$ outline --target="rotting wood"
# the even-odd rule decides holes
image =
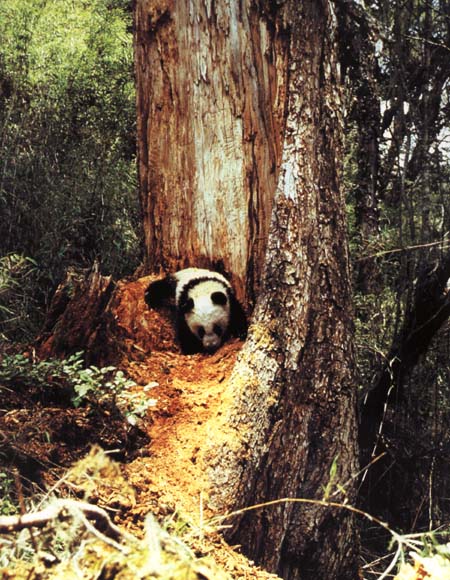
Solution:
[[[124,357],[130,360],[140,360],[155,349],[165,351],[176,351],[175,332],[169,316],[148,308],[144,300],[144,291],[153,277],[146,277],[131,281],[124,280],[114,284],[111,278],[102,276],[96,265],[91,272],[85,275],[77,275],[75,280],[71,277],[59,286],[52,301],[44,328],[36,343],[36,350],[39,358],[60,357],[67,356],[83,350],[86,363],[100,365],[116,364]]]
[[[109,301],[115,289],[115,284],[110,276],[101,276],[97,262],[87,276],[67,276],[65,280],[56,290],[43,331],[37,341],[37,349],[40,357],[57,356],[64,356],[81,351],[90,352],[95,359],[94,349],[95,345],[100,346],[98,336],[104,322],[104,315],[107,310]]]
[[[215,268],[230,275],[239,300],[251,306],[259,287],[273,197],[281,155],[281,137],[284,127],[286,72],[286,48],[284,36],[277,30],[270,10],[263,10],[252,0],[231,3],[175,0],[151,3],[138,0],[135,6],[135,43],[138,117],[138,152],[141,200],[145,235],[146,267],[150,272],[171,271],[190,265]]]

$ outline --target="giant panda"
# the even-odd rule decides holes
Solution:
[[[176,311],[177,336],[183,353],[188,354],[205,351],[209,353],[215,352],[229,336],[244,338],[247,330],[247,324],[245,314],[242,307],[237,300],[230,283],[224,276],[217,272],[198,268],[187,268],[167,276],[163,279],[151,283],[145,291],[145,301],[152,308],[158,308],[164,306],[174,306]]]

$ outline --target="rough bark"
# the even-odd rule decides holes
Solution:
[[[221,512],[284,497],[322,498],[330,479],[330,468],[336,461],[337,471],[331,485],[335,499],[354,501],[354,479],[357,469],[354,365],[347,244],[343,197],[340,190],[342,126],[340,80],[336,43],[337,22],[331,1],[310,1],[286,3],[279,22],[289,25],[288,112],[282,159],[269,236],[263,280],[249,335],[230,382],[230,407],[224,416],[220,439],[213,442],[208,467],[212,484],[210,502]],[[346,513],[319,507],[286,503],[249,512],[237,519],[228,535],[258,562],[290,579],[357,577],[355,554],[357,549],[354,522]],[[345,494],[336,491],[338,483],[346,489]]]
[[[271,205],[281,153],[281,140],[284,118],[286,55],[284,39],[273,25],[271,13],[254,1],[224,2],[169,0],[137,0],[135,7],[135,40],[138,122],[138,151],[141,199],[145,236],[146,266],[149,271],[172,270],[189,265],[213,267],[232,275],[239,299],[251,303],[259,284],[270,217]]]

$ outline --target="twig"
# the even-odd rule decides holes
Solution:
[[[440,245],[444,248],[450,247],[450,240],[442,240],[437,242],[432,242],[424,244],[421,244],[388,250],[381,251],[376,253],[360,257],[355,259],[355,263],[356,262],[377,258],[386,255],[391,254],[395,254],[420,249],[432,247]]]
[[[37,512],[14,516],[0,516],[0,533],[19,531],[26,528],[36,527],[41,528],[51,521],[56,520],[65,519],[70,515],[74,517],[79,517],[86,527],[90,531],[107,543],[112,545],[117,549],[124,551],[124,547],[117,543],[122,539],[131,537],[114,524],[105,510],[97,506],[85,502],[66,499],[58,499],[53,502],[47,507]],[[95,527],[88,521],[92,519],[95,523]]]
[[[383,573],[379,576],[378,580],[384,580],[397,563],[405,547],[416,550],[417,546],[421,544],[421,540],[416,540],[414,534],[408,535],[402,535],[390,528],[388,524],[364,511],[349,504],[317,499],[297,498],[282,498],[251,506],[234,511],[220,517],[213,519],[221,521],[255,510],[285,503],[294,503],[314,505],[324,507],[342,509],[363,517],[367,519],[381,527],[390,534],[392,538],[397,544],[397,548],[391,561]]]
[[[13,472],[16,490],[19,502],[20,513],[22,517],[26,512],[25,502],[24,500],[22,484],[19,472],[17,468],[13,468]],[[34,550],[37,554],[37,543],[32,529],[30,527],[29,531],[31,542]]]
[[[417,40],[445,50],[450,52],[450,48],[444,44],[435,42],[428,39],[420,36],[416,36],[405,34],[403,34],[403,37],[413,40]]]

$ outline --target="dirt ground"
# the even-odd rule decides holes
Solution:
[[[104,475],[104,489],[92,494],[90,499],[109,509],[114,508],[115,522],[137,534],[145,516],[151,511],[160,521],[175,514],[185,516],[197,526],[206,526],[209,517],[206,475],[198,466],[197,457],[216,427],[215,421],[222,413],[226,383],[241,347],[239,340],[230,340],[213,355],[182,355],[176,344],[173,326],[169,313],[149,310],[144,301],[144,291],[152,277],[145,277],[136,281],[119,283],[110,302],[108,332],[103,334],[102,364],[114,364],[125,372],[137,385],[131,389],[142,399],[151,398],[154,404],[136,426],[126,424],[115,408],[107,405],[71,408],[60,392],[32,392],[19,386],[3,398],[0,411],[1,452],[7,464],[16,466],[24,481],[30,482],[34,489],[48,490],[58,484],[65,470],[75,461],[86,455],[94,444],[111,451],[111,456],[118,461],[122,475],[133,490],[132,500],[114,480],[118,477]],[[261,579],[278,578],[255,567],[236,549],[230,549],[216,533],[209,548],[215,559],[234,578]],[[51,354],[51,338],[41,342],[40,355]],[[109,351],[113,360],[107,360]]]

